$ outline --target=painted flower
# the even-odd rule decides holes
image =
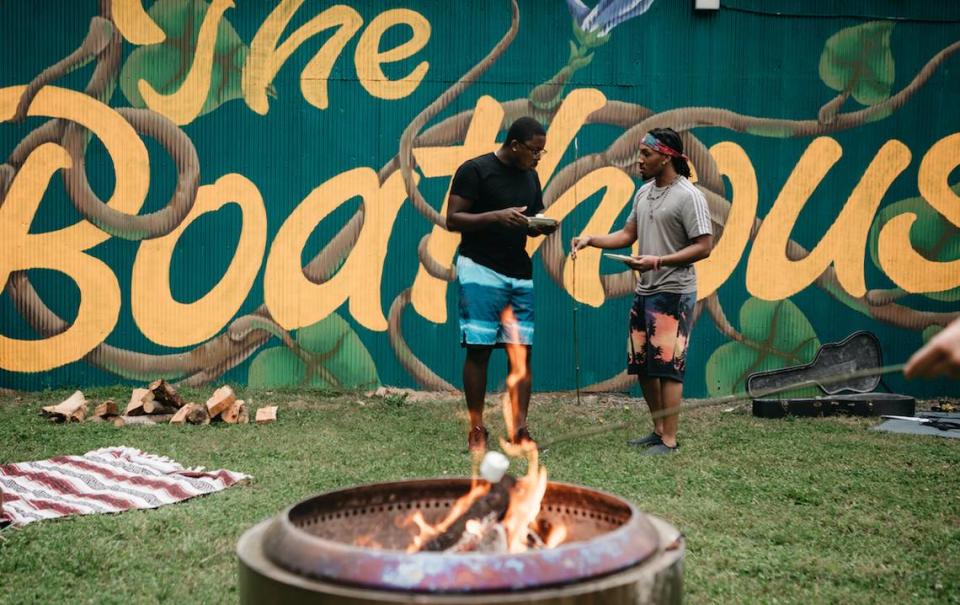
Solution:
[[[655,0],[600,0],[592,9],[587,7],[582,0],[565,0],[573,19],[572,27],[575,41],[570,41],[570,54],[567,63],[550,79],[532,90],[529,99],[538,110],[551,111],[558,106],[567,83],[575,72],[586,67],[591,63],[595,49],[607,43],[610,39],[610,32],[618,25],[647,11]]]
[[[601,35],[606,36],[618,25],[647,11],[655,0],[601,0],[591,9],[586,6],[582,0],[566,0],[569,11],[580,29],[588,33],[596,32]]]

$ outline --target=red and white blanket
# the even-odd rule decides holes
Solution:
[[[205,471],[201,468],[187,469],[169,459],[126,447],[108,447],[89,452],[81,456],[59,456],[47,460],[0,465],[0,524],[22,525],[35,521],[74,515],[121,512],[132,509],[154,508],[222,490],[242,480],[249,479],[248,475],[225,470]]]

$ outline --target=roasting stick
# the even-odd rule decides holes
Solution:
[[[746,392],[735,393],[730,395],[705,399],[689,403],[667,410],[662,410],[650,415],[653,420],[697,409],[764,398],[781,393],[805,388],[838,384],[854,379],[878,376],[894,373],[901,372],[906,364],[902,363],[837,374],[821,378],[804,380],[791,384],[759,391],[751,395]],[[540,451],[563,442],[584,438],[632,427],[645,417],[641,416],[636,420],[567,434],[539,445]]]

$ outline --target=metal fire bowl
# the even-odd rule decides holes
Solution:
[[[568,484],[549,482],[541,507],[540,518],[554,525],[565,524],[568,532],[566,541],[556,547],[511,554],[425,552],[414,554],[403,552],[411,539],[411,528],[398,526],[397,519],[419,509],[429,523],[436,523],[445,517],[455,501],[469,491],[470,479],[428,479],[366,485],[325,493],[289,507],[269,523],[261,538],[262,546],[242,539],[237,551],[244,563],[244,548],[261,547],[264,558],[299,577],[370,589],[422,593],[471,593],[530,590],[563,585],[611,574],[638,565],[656,553],[661,539],[651,522],[629,503],[608,493]],[[365,544],[377,544],[378,549],[353,544],[363,535]]]

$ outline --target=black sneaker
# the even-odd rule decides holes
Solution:
[[[478,452],[482,453],[486,451],[487,447],[487,443],[489,435],[488,430],[483,426],[479,425],[472,428],[468,435],[468,449],[472,452]]]
[[[641,455],[646,456],[652,456],[670,454],[678,453],[679,449],[679,443],[672,447],[666,445],[661,442],[661,443],[652,446],[643,451]]]
[[[655,432],[651,432],[649,435],[642,437],[633,439],[626,441],[627,445],[634,447],[644,447],[662,444],[662,437]]]

